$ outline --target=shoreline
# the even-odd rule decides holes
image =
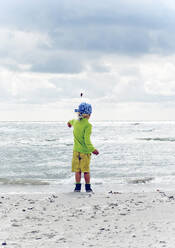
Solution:
[[[167,192],[158,191],[154,192],[127,193],[123,193],[113,190],[108,192],[91,194],[85,193],[72,193],[72,192],[52,194],[47,193],[15,194],[10,194],[0,193],[0,217],[1,221],[0,230],[0,243],[1,247],[25,248],[33,247],[31,248],[40,247],[44,248],[53,247],[61,247],[65,248],[74,247],[100,247],[104,248],[108,247],[127,248],[145,248],[149,247],[156,248],[164,247],[171,248],[175,248],[175,215],[174,211],[175,207],[175,191]]]
[[[158,190],[166,192],[175,192],[175,184],[164,184],[156,183],[158,184],[148,183],[130,183],[126,184],[110,183],[96,183],[92,181],[91,185],[94,192],[98,194],[99,193],[105,194],[112,190],[114,191],[118,191],[122,193],[146,193],[153,193],[157,191]],[[76,184],[72,181],[71,183],[67,184],[45,184],[40,185],[34,184],[35,185],[27,184],[0,184],[0,194],[51,194],[55,194],[68,193],[73,192],[75,185]],[[84,181],[82,183],[82,192],[85,192],[85,188]]]

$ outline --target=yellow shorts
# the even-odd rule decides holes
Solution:
[[[91,154],[86,154],[74,151],[73,150],[72,166],[72,172],[90,172],[90,166]]]

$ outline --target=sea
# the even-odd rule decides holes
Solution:
[[[94,192],[147,192],[159,190],[175,190],[175,122],[171,121],[101,121],[97,122],[91,122],[93,126],[91,138],[92,143],[99,151],[98,157],[92,154],[91,165],[91,182]],[[46,193],[71,192],[74,188],[74,173],[71,172],[71,164],[73,145],[73,130],[68,128],[65,122],[0,122],[0,193]],[[85,181],[82,177],[82,185]]]

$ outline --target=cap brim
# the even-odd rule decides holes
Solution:
[[[79,112],[79,110],[77,109],[73,110],[76,112]]]

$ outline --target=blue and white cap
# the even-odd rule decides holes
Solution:
[[[81,114],[89,114],[89,116],[92,112],[92,106],[89,104],[84,102],[80,104],[78,109],[75,109],[75,112],[79,112]]]

